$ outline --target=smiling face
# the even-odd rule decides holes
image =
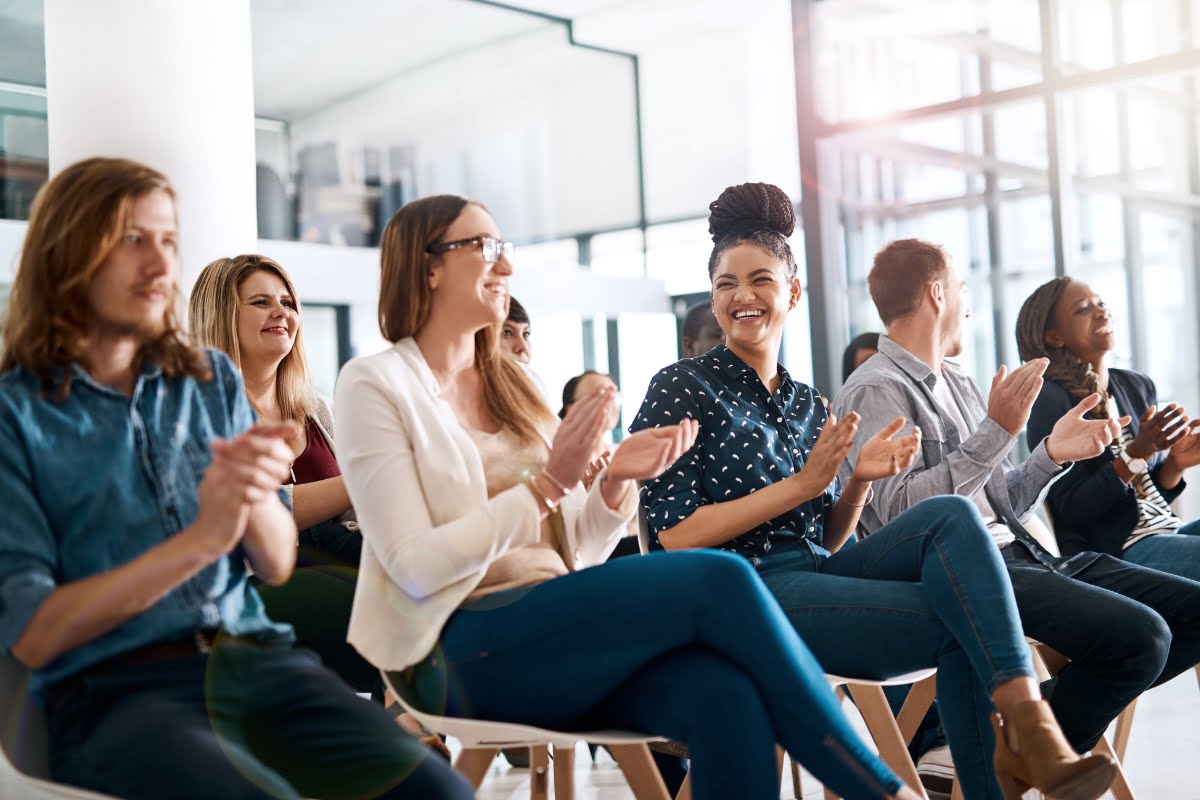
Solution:
[[[448,314],[475,330],[490,324],[503,322],[507,316],[508,296],[508,281],[513,272],[512,265],[503,254],[491,265],[484,260],[481,243],[444,252],[435,259],[429,273],[433,304],[432,315]],[[441,242],[454,242],[487,235],[499,240],[501,236],[498,226],[487,211],[475,204],[468,204],[441,237]]]
[[[1065,348],[1078,358],[1092,364],[1114,348],[1115,339],[1111,316],[1108,308],[1100,298],[1087,284],[1072,280],[1063,289],[1056,303],[1044,336],[1045,343],[1052,348]]]
[[[237,332],[239,349],[243,363],[278,363],[293,349],[300,327],[300,318],[297,302],[282,279],[272,271],[258,270],[244,279],[238,287],[238,299]]]
[[[786,316],[800,298],[800,283],[797,277],[788,278],[787,264],[756,244],[742,243],[725,250],[714,270],[712,288],[712,307],[717,323],[725,334],[726,344],[736,353],[773,347],[778,348]]]
[[[163,331],[166,324],[166,314],[174,300],[177,265],[177,225],[174,199],[167,191],[157,189],[137,197],[131,205],[120,239],[90,280],[88,291],[96,328],[119,334],[150,338]]]

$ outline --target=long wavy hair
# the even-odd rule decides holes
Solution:
[[[431,268],[441,256],[428,253],[427,248],[440,240],[450,226],[468,205],[483,205],[459,196],[439,195],[420,199],[402,206],[388,222],[381,239],[381,284],[378,313],[381,334],[388,341],[394,343],[418,333],[429,319],[434,295],[428,279]],[[481,374],[485,406],[497,421],[514,432],[523,443],[532,443],[550,431],[556,418],[521,366],[501,353],[499,345],[502,322],[483,327],[475,335],[475,365]]]
[[[40,378],[44,391],[63,399],[70,393],[71,365],[83,360],[96,318],[90,296],[92,281],[121,240],[133,204],[150,191],[161,190],[175,197],[173,188],[164,174],[132,160],[97,157],[71,164],[42,187],[35,198],[3,326],[4,349],[0,357],[0,373],[21,365]],[[205,354],[188,343],[181,323],[179,290],[176,283],[159,332],[143,342],[138,358],[156,361],[168,376],[188,375],[202,381],[212,377]]]
[[[307,366],[303,341],[303,316],[295,287],[283,267],[269,257],[253,254],[244,254],[229,258],[217,259],[207,265],[199,276],[192,290],[189,306],[189,321],[193,339],[204,346],[216,348],[228,354],[240,371],[242,364],[237,328],[241,305],[238,292],[243,282],[257,272],[267,272],[279,278],[294,301],[300,321],[293,346],[279,364],[276,374],[276,398],[280,412],[285,419],[303,422],[314,412],[317,402]],[[263,411],[251,400],[251,405],[261,418]]]
[[[1100,377],[1090,364],[1078,358],[1066,348],[1051,347],[1045,341],[1045,333],[1052,324],[1059,297],[1072,279],[1062,276],[1042,284],[1026,299],[1017,317],[1016,330],[1019,355],[1023,362],[1044,356],[1050,361],[1044,377],[1062,385],[1078,401],[1094,393],[1100,394],[1101,400],[1089,414],[1092,418],[1109,419],[1108,394],[1100,387]]]

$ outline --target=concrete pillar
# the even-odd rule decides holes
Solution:
[[[92,156],[119,156],[141,161],[167,174],[177,190],[182,262],[181,287],[185,295],[202,267],[214,258],[256,249],[254,104],[249,0],[45,0],[45,21],[49,156],[51,175],[71,163]]]

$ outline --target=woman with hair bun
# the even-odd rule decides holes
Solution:
[[[1055,798],[1098,798],[1112,779],[1112,762],[1101,757],[1079,757],[1067,743],[1040,694],[1005,568],[974,504],[962,497],[937,497],[918,504],[861,542],[848,543],[863,507],[871,500],[871,481],[894,475],[911,465],[921,444],[919,431],[895,440],[905,421],[896,419],[865,444],[845,486],[834,479],[853,444],[859,415],[832,418],[816,390],[792,378],[778,362],[784,319],[801,297],[797,268],[788,240],[796,224],[793,204],[778,187],[759,183],[728,187],[710,207],[712,307],[727,341],[706,354],[668,366],[656,375],[630,431],[638,432],[695,418],[703,426],[694,445],[660,476],[646,482],[641,495],[651,532],[666,549],[716,548],[748,558],[824,668],[835,674],[882,679],[937,666],[941,714],[966,798],[1016,797],[1031,784]],[[988,728],[987,719],[993,703],[999,711]]]
[[[1185,490],[1184,471],[1200,463],[1200,423],[1188,421],[1184,408],[1172,402],[1160,407],[1154,382],[1142,373],[1110,367],[1105,364],[1114,345],[1112,317],[1107,306],[1087,284],[1064,276],[1043,284],[1025,301],[1017,319],[1018,350],[1023,361],[1048,358],[1045,381],[1031,411],[1026,435],[1029,442],[1038,442],[1082,398],[1097,392],[1103,398],[1088,415],[1100,419],[1131,418],[1101,455],[1079,463],[1051,487],[1047,498],[1060,548],[1065,557],[1087,549],[1106,553],[1130,562],[1194,580],[1200,580],[1200,520],[1185,524],[1169,506]]]

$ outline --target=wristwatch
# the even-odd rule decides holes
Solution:
[[[1123,448],[1119,453],[1121,459],[1132,474],[1139,475],[1147,471],[1147,462],[1143,459],[1130,457]]]

